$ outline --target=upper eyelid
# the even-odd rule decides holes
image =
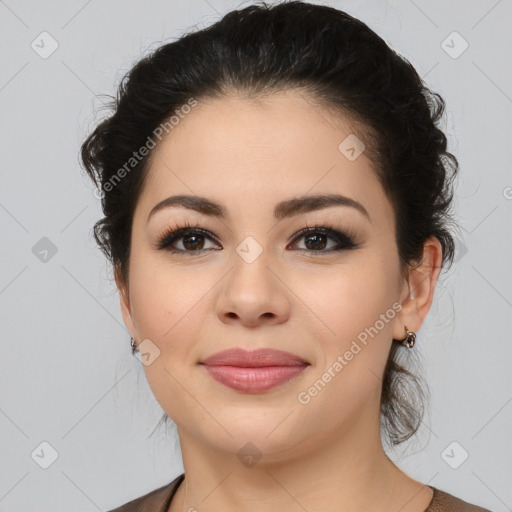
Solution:
[[[163,234],[158,236],[157,239],[164,239],[175,235],[179,237],[183,236],[188,232],[197,232],[218,240],[218,238],[210,229],[203,228],[199,225],[184,225],[169,232],[165,229]],[[338,233],[352,239],[352,237],[348,231],[343,228],[336,228],[326,223],[318,223],[302,227],[295,232],[292,238],[294,239],[311,231],[317,230],[321,231],[323,230],[331,234],[335,235]]]
[[[351,234],[349,230],[332,226],[328,222],[318,223],[311,225],[307,225],[294,233],[289,243],[295,244],[310,232],[323,231],[325,235],[333,239],[340,238],[339,242],[346,240],[355,247],[359,244],[355,241],[356,237]],[[186,225],[186,223],[180,227],[167,234],[164,234],[157,239],[156,246],[164,248],[181,239],[186,236],[189,232],[198,233],[210,239],[216,243],[220,244],[218,237],[208,229],[201,228],[199,224],[193,225]],[[198,252],[209,249],[203,249],[196,251],[189,251],[177,249],[178,252]],[[168,243],[163,244],[167,238],[172,240]],[[323,252],[330,252],[328,251],[320,251]]]

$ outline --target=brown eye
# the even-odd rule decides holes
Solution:
[[[320,250],[325,249],[328,243],[328,235],[316,233],[314,234],[307,235],[303,238],[305,239],[305,244],[307,249],[316,250]]]
[[[297,240],[304,239],[305,249],[298,249],[308,252],[324,252],[326,253],[354,248],[356,245],[349,236],[331,228],[324,226],[318,226],[311,228],[307,228],[299,232],[294,239],[294,246]],[[334,247],[325,250],[329,243],[329,239],[335,242]]]
[[[186,254],[192,255],[194,253],[198,254],[208,250],[219,250],[223,248],[217,243],[217,239],[213,234],[206,230],[196,227],[176,227],[162,235],[156,245],[158,249],[166,250],[171,253]],[[304,239],[304,248],[298,248],[298,250],[314,254],[318,254],[336,252],[355,248],[358,244],[354,243],[350,236],[327,226],[317,226],[306,228],[297,233],[292,242],[292,247],[298,245],[298,241]],[[214,242],[213,246],[207,247],[208,241]]]
[[[158,249],[164,249],[172,253],[182,253],[201,252],[212,248],[205,247],[205,240],[214,240],[216,239],[205,230],[194,228],[180,228],[164,235],[158,243],[157,245]],[[181,243],[183,248],[175,247]]]
[[[200,234],[189,234],[182,237],[183,242],[183,246],[188,250],[199,250],[203,249],[204,243],[204,236]]]

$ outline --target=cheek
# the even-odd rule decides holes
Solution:
[[[158,366],[163,366],[174,374],[181,375],[190,369],[186,366],[193,366],[198,358],[211,341],[204,334],[205,319],[212,317],[212,295],[224,270],[199,265],[194,267],[186,264],[173,262],[160,253],[156,254],[141,251],[132,255],[130,276],[132,315],[141,340],[147,338],[154,342],[160,350],[161,356],[158,361],[159,365],[145,367],[148,372],[154,372]]]
[[[353,264],[335,267],[329,270],[320,280],[317,286],[312,286],[311,281],[304,283],[303,293],[307,293],[309,304],[332,330],[335,337],[346,339],[347,335],[356,335],[362,330],[374,324],[380,316],[388,311],[398,296],[397,281],[392,269],[392,262],[387,263],[378,257],[372,255],[368,257],[355,259]],[[310,292],[313,288],[317,292]]]
[[[322,282],[329,284],[317,288],[318,294],[309,296],[309,306],[322,319],[321,330],[315,330],[319,353],[318,364],[302,391],[299,402],[305,423],[330,425],[333,429],[350,427],[364,409],[373,407],[378,411],[383,374],[392,341],[392,323],[397,313],[392,307],[395,297],[394,277],[377,258],[362,265],[347,265],[346,270],[340,268]],[[306,293],[305,287],[301,293]]]
[[[371,370],[379,376],[386,362],[392,337],[393,322],[397,311],[392,307],[397,298],[397,276],[393,273],[394,264],[392,259],[386,260],[378,254],[368,252],[353,260],[353,264],[341,265],[327,270],[322,277],[318,276],[317,286],[310,280],[301,284],[298,296],[307,297],[304,302],[313,313],[311,317],[317,334],[318,345],[322,353],[319,363],[319,372],[332,365],[341,355],[351,368],[350,373],[353,379],[358,380],[356,373],[352,374],[352,366],[357,373],[360,369]]]
[[[172,419],[182,423],[187,421],[187,409],[194,405],[180,383],[187,383],[186,388],[195,396],[194,382],[186,382],[194,362],[195,345],[200,339],[201,319],[206,316],[204,296],[208,289],[205,279],[198,280],[197,275],[184,269],[174,268],[161,262],[150,261],[150,257],[138,258],[133,254],[130,280],[132,303],[132,315],[141,340],[150,339],[158,348],[158,356],[151,359],[151,363],[143,366],[148,383],[157,401]]]
[[[194,314],[193,307],[198,304],[205,292],[204,287],[198,287],[196,274],[169,262],[161,255],[143,254],[141,250],[140,254],[134,253],[132,257],[130,277],[132,314],[136,321],[140,335],[153,340],[158,344],[167,344],[175,331],[179,330],[186,317]]]

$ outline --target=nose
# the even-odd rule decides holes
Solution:
[[[245,260],[236,253],[232,261],[233,266],[220,287],[216,305],[218,318],[225,323],[239,323],[247,327],[255,327],[261,324],[271,325],[283,323],[289,318],[290,310],[289,291],[279,274],[275,264],[271,263],[263,251],[254,261]]]

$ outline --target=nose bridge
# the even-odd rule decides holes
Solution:
[[[286,316],[287,305],[288,301],[280,288],[279,280],[276,279],[272,255],[272,251],[258,242],[255,236],[247,236],[235,247],[230,259],[230,265],[231,269],[222,286],[217,301],[217,314],[224,319],[231,318],[235,315],[244,323],[254,325],[260,320],[269,316],[280,321]]]
[[[248,292],[252,291],[253,293],[266,287],[273,288],[272,278],[272,274],[268,268],[271,264],[271,251],[256,239],[256,237],[249,235],[242,240],[235,248],[232,257],[233,268],[231,274],[231,281],[235,280],[242,286],[247,286],[251,288]]]

